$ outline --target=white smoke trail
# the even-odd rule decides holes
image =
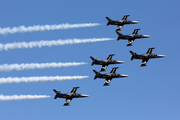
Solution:
[[[55,25],[57,24],[51,25],[36,25],[27,27],[23,26],[16,27],[10,28],[11,27],[4,28],[0,28],[0,34],[3,34],[4,35],[18,33],[18,32],[21,33],[28,32],[39,31],[52,30],[67,29],[77,28],[86,27],[98,26],[101,24],[97,23],[87,23],[75,24],[71,24],[65,23],[67,24],[63,24]]]
[[[15,95],[9,96],[5,96],[1,94],[0,97],[0,101],[6,101],[15,100],[19,100],[32,99],[39,99],[44,98],[48,98],[51,96],[43,95]]]
[[[90,76],[44,76],[38,77],[39,76],[35,77],[22,77],[20,78],[16,77],[0,78],[0,84],[13,83],[27,82],[25,83],[33,82],[37,82],[41,81],[39,82],[54,81],[62,81],[66,80],[79,79],[87,78]]]
[[[30,48],[37,47],[41,48],[41,47],[46,46],[50,47],[53,46],[66,45],[71,44],[69,45],[73,44],[86,43],[95,42],[106,41],[110,40],[114,40],[114,38],[93,38],[91,39],[70,39],[64,40],[58,39],[60,40],[53,40],[47,41],[43,40],[39,41],[25,42],[17,42],[4,44],[0,44],[0,51],[4,50],[15,49]]]
[[[73,62],[64,63],[58,62],[60,63],[51,62],[53,63],[36,63],[24,64],[26,63],[18,64],[6,64],[0,65],[0,71],[9,71],[16,70],[20,71],[23,70],[27,69],[25,70],[34,69],[38,69],[49,68],[64,67],[76,66],[81,65],[87,64],[88,63],[80,62],[79,63]]]

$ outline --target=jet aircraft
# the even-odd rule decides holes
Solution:
[[[137,34],[139,32],[137,31],[141,29],[135,29],[133,33],[129,35],[123,35],[123,34],[116,31],[116,32],[119,36],[117,39],[118,42],[121,38],[122,39],[128,40],[128,42],[127,46],[132,46],[132,42],[133,43],[135,39],[145,38],[149,38],[151,36],[147,35]]]
[[[76,93],[77,88],[80,88],[78,87],[74,87],[71,92],[72,93],[66,93],[62,94],[61,92],[54,89],[53,90],[56,94],[54,98],[54,100],[58,98],[66,98],[66,100],[64,104],[64,106],[69,106],[70,101],[74,98],[88,97],[90,96],[84,94]]]
[[[106,79],[104,85],[102,86],[109,86],[109,84],[113,78],[117,78],[128,77],[128,75],[121,74],[117,73],[115,73],[117,68],[118,68],[120,67],[116,67],[112,69],[110,73],[104,74],[100,74],[102,73],[95,71],[97,70],[93,70],[96,75],[95,74],[94,80],[97,78],[101,78]]]
[[[120,64],[125,62],[122,61],[112,60],[112,56],[116,55],[114,54],[110,54],[106,60],[96,60],[98,59],[94,58],[91,56],[90,57],[93,61],[91,65],[92,67],[94,64],[98,65],[102,65],[101,72],[104,71],[105,71],[105,70],[108,66],[110,64]]]
[[[165,55],[151,54],[153,49],[156,49],[154,48],[149,48],[146,54],[143,54],[139,55],[135,53],[137,52],[128,51],[132,54],[131,61],[134,59],[142,59],[141,67],[146,66],[147,66],[146,63],[147,63],[149,59],[154,58],[160,58],[165,57]]]
[[[140,22],[136,21],[127,20],[127,17],[131,15],[125,15],[122,19],[122,20],[115,21],[111,19],[108,17],[105,18],[108,20],[107,26],[112,25],[117,25],[116,31],[120,31],[123,26],[123,25],[128,24],[135,24]]]

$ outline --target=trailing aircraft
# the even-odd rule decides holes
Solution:
[[[58,98],[65,98],[66,100],[64,104],[64,106],[69,106],[70,101],[74,98],[80,98],[85,97],[89,97],[89,96],[84,94],[76,93],[77,88],[80,88],[78,87],[74,87],[70,93],[64,93],[64,94],[60,92],[62,91],[58,91],[54,89],[53,90],[56,94],[54,98],[54,100]]]

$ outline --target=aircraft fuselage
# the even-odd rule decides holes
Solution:
[[[68,93],[64,94],[57,94],[56,96],[59,98],[75,98],[88,97],[88,95],[77,93]]]
[[[117,73],[109,73],[107,74],[103,74],[97,75],[97,78],[110,78],[110,79],[114,78],[127,77],[129,75],[125,75]]]
[[[166,57],[164,55],[152,54],[144,54],[140,55],[137,55],[133,57],[136,59],[142,59],[149,58],[147,59],[154,58],[159,58]]]
[[[130,39],[134,39],[147,38],[151,36],[147,35],[143,35],[139,34],[140,35],[132,34],[130,35],[123,35],[118,37],[118,39],[124,39],[125,40]]]
[[[99,65],[105,65],[114,64],[118,64],[125,63],[123,61],[109,60],[100,60],[102,61],[98,61],[94,62],[94,64]]]
[[[133,24],[140,23],[138,21],[124,20],[117,20],[119,21],[114,21],[108,22],[108,26],[109,24],[112,25],[120,25],[129,24]]]

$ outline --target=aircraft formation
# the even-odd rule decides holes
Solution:
[[[103,74],[102,72],[106,71],[106,69],[109,65],[116,64],[120,64],[124,63],[124,61],[114,60],[111,58],[116,54],[111,54],[104,60],[98,60],[98,59],[91,56],[90,57],[92,60],[91,66],[96,65],[100,65],[101,67],[100,71],[93,70],[94,74],[95,72],[94,80],[98,79],[96,78],[105,79],[103,86],[110,86],[110,82],[111,82],[113,78],[124,78],[128,77],[128,75],[117,73],[116,74],[116,70],[120,67],[113,67],[111,71],[108,73]],[[136,24],[140,22],[137,21],[127,20],[127,18],[131,15],[126,15],[121,19],[123,20],[119,20],[115,21],[108,17],[105,18],[108,20],[107,26],[112,25],[117,25],[117,27],[115,31],[116,32],[118,36],[117,41],[122,40],[128,40],[127,47],[132,46],[133,42],[137,39],[148,38],[150,38],[150,35],[146,35],[138,34],[138,32],[140,29],[141,28],[135,29],[134,29],[133,33],[128,35],[123,35],[123,33],[120,33],[121,29],[124,25],[132,24]],[[69,106],[69,104],[73,98],[82,98],[89,97],[89,95],[77,93],[76,92],[79,87],[73,87],[72,91],[69,93],[61,93],[61,91],[58,91],[55,89],[52,90],[55,92],[55,95],[54,99],[61,98],[62,98],[66,99],[64,105],[65,106]],[[138,54],[136,53],[137,52],[129,51],[131,55],[132,55],[130,60],[132,61],[134,59],[142,59],[141,66],[141,67],[148,66],[146,65],[149,60],[149,59],[156,58],[162,58],[166,55],[152,54],[152,50],[156,48],[153,47],[153,48],[149,48],[147,52],[144,54]],[[17,80],[15,79],[21,79],[21,82],[24,81],[28,78],[10,78],[10,82],[17,82]],[[59,45],[59,44],[60,42],[55,42],[53,41],[51,45],[51,40],[48,45],[48,46],[55,45]],[[42,78],[38,77],[33,77],[33,80],[30,81],[38,81]],[[77,39],[73,40],[71,40],[71,45],[73,41],[74,44],[79,43],[79,41],[83,41],[79,39],[77,43],[76,40]],[[18,69],[22,67],[22,65],[16,65],[15,69],[14,67],[13,69],[20,70]],[[100,24],[88,24],[86,25],[87,27],[92,26],[96,26]],[[26,64],[26,68],[28,66],[28,69],[32,69],[32,66],[31,66],[28,65],[30,64]],[[1,31],[1,34],[6,34],[9,32],[5,31],[6,32]],[[40,96],[39,98],[49,97],[51,96]],[[16,47],[23,46],[18,44],[18,46],[13,46],[13,48],[16,48]],[[4,50],[13,49],[11,48],[5,47],[3,48],[7,48]],[[45,77],[47,78],[43,80],[45,81],[48,79],[52,79],[52,77],[50,78]],[[77,27],[81,27],[84,26],[84,24],[81,26],[82,25],[75,26]],[[27,44],[29,44],[26,46],[32,47],[32,45],[28,43]],[[21,29],[17,29],[16,33],[17,32],[21,31]],[[37,67],[34,68],[38,68],[40,65],[39,64],[36,64]],[[40,26],[45,30],[46,30],[46,27]],[[93,41],[98,41],[101,39],[96,39]],[[58,77],[58,80],[60,80],[63,78]],[[38,43],[39,48],[42,45]],[[61,26],[57,29],[62,29]],[[9,82],[7,80],[7,79],[3,81]],[[79,77],[81,78],[83,78],[83,76],[80,76]],[[70,27],[71,27],[71,25],[67,25]],[[89,40],[85,40],[88,42],[89,42]],[[65,44],[61,42],[62,43],[60,45]],[[42,68],[44,65],[44,64],[41,66]],[[53,66],[51,65],[48,64],[49,66]],[[77,76],[74,77],[77,79]],[[1,46],[5,46],[7,45],[3,45]],[[62,67],[62,63],[60,63],[61,65]],[[84,64],[86,63],[82,63],[80,64]],[[29,99],[26,97],[25,95],[26,99]],[[32,30],[36,31],[35,29]],[[49,27],[52,28],[52,26]],[[109,38],[106,39],[109,40]],[[67,41],[64,42],[67,43]],[[47,64],[45,66],[47,67]],[[56,65],[59,66],[59,65],[60,64]],[[4,67],[3,70],[5,70]],[[85,77],[87,77],[88,76],[84,76]],[[70,79],[69,76],[68,79]],[[35,97],[31,96],[33,97],[32,99]],[[44,45],[43,43],[42,46]],[[54,67],[54,62],[53,64]]]
[[[110,73],[103,74],[100,72],[104,72],[109,65],[114,64],[120,64],[124,63],[123,61],[113,60],[112,61],[112,57],[116,54],[111,54],[104,60],[98,60],[98,59],[91,56],[89,57],[92,59],[92,63],[91,66],[96,65],[100,65],[102,66],[100,70],[100,71],[93,70],[93,71],[95,74],[94,80],[96,80],[98,78],[105,79],[104,85],[102,86],[109,86],[109,84],[113,78],[121,78],[128,77],[128,75],[116,73],[116,69],[120,68],[118,67],[113,67]],[[107,26],[112,25],[117,25],[117,27],[115,31],[118,35],[117,41],[121,40],[120,39],[124,40],[128,40],[127,46],[131,46],[135,39],[149,38],[150,36],[151,35],[146,35],[138,34],[138,31],[141,29],[134,29],[133,33],[129,35],[124,35],[117,31],[121,31],[121,29],[124,25],[129,24],[136,24],[140,22],[136,21],[127,20],[127,17],[131,15],[125,15],[122,19],[122,20],[115,21],[106,16],[106,18],[108,21]],[[164,55],[152,54],[152,50],[155,49],[154,46],[153,48],[149,48],[146,54],[137,54],[136,52],[130,51],[128,51],[132,54],[131,61],[134,59],[142,59],[141,67],[147,66],[146,63],[147,63],[149,59],[156,58],[161,58],[166,56]],[[66,98],[66,100],[64,104],[64,106],[69,106],[70,101],[74,98],[88,97],[88,95],[80,94],[76,94],[76,90],[80,87],[74,87],[71,93],[62,94],[60,91],[56,91],[54,88],[54,91],[56,94],[54,98],[55,100],[57,97],[62,98]]]

